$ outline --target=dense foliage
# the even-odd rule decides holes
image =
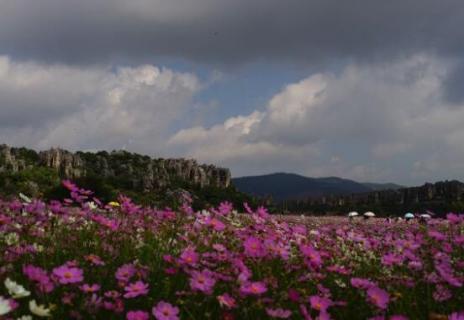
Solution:
[[[243,202],[254,203],[257,201],[250,196],[240,192],[233,186],[222,188],[213,186],[201,187],[185,181],[173,179],[168,186],[147,192],[138,188],[134,188],[131,183],[131,176],[123,176],[103,178],[96,173],[91,171],[81,178],[76,178],[75,182],[84,188],[92,189],[95,196],[105,202],[109,202],[113,199],[117,198],[119,194],[124,194],[130,196],[134,202],[146,206],[152,206],[161,207],[168,206],[172,208],[177,208],[179,204],[178,197],[169,195],[171,194],[175,195],[182,191],[190,193],[193,200],[193,206],[196,208],[204,208],[210,206],[216,206],[221,202],[226,200],[232,203],[239,208]],[[9,171],[0,172],[0,196],[7,198],[20,192],[29,196],[38,197],[48,200],[62,200],[68,196],[68,192],[60,183],[60,175],[56,170],[44,167],[32,167],[17,172]],[[93,154],[89,153],[88,157]]]
[[[241,319],[285,318],[302,319],[464,319],[464,215],[449,214],[446,220],[434,219],[422,224],[417,222],[389,223],[380,219],[349,221],[343,218],[286,218],[270,216],[264,208],[253,210],[246,206],[247,214],[233,212],[231,203],[223,203],[206,211],[193,211],[189,196],[183,193],[179,210],[164,209],[160,210],[135,205],[129,198],[120,196],[118,201],[105,205],[92,197],[91,193],[65,180],[64,185],[72,197],[61,202],[53,201],[47,204],[39,200],[0,201],[0,317],[7,319],[31,319],[30,315],[58,319]]]

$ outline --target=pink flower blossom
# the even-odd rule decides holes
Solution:
[[[96,284],[88,285],[90,284],[84,284],[79,288],[84,292],[89,293],[93,293],[97,292],[100,288],[100,285]]]
[[[453,313],[449,315],[448,319],[451,320],[464,320],[464,309],[463,311],[457,312],[453,312]]]
[[[197,290],[202,292],[206,294],[211,294],[216,281],[213,276],[212,272],[206,269],[200,272],[198,271],[193,271],[190,280],[190,286],[192,290]]]
[[[322,258],[319,251],[314,248],[313,246],[309,245],[300,245],[300,250],[305,257],[310,259],[309,260],[310,264],[315,267],[320,267],[322,264]]]
[[[154,315],[157,320],[178,320],[179,318],[178,313],[179,315],[179,310],[178,308],[173,306],[169,303],[162,301],[160,301],[152,310],[152,314]]]
[[[244,294],[251,295],[260,295],[266,292],[267,291],[267,287],[265,283],[261,282],[246,282],[248,283],[243,283],[240,288],[240,292]]]
[[[135,266],[134,268],[133,264],[125,264],[118,268],[115,274],[116,279],[123,282],[127,282],[135,275],[136,271]]]
[[[274,309],[270,308],[266,308],[266,312],[270,317],[277,318],[286,319],[290,317],[292,313],[290,310],[280,308]]]
[[[245,240],[243,244],[245,249],[245,254],[249,257],[253,257],[258,258],[263,257],[267,254],[261,240],[252,236],[250,236]]]
[[[180,261],[182,264],[191,265],[195,265],[199,260],[199,256],[197,252],[196,253],[195,248],[189,247],[187,247],[182,253],[180,257]]]
[[[236,302],[234,298],[232,297],[227,293],[225,293],[225,294],[217,296],[217,298],[219,302],[220,305],[230,309],[231,308],[235,308],[236,306]]]
[[[389,301],[389,297],[388,293],[384,290],[375,286],[374,287],[370,287],[367,291],[367,296],[370,302],[376,306],[381,309],[386,309],[388,305]]]
[[[360,289],[368,289],[375,286],[375,283],[367,279],[359,278],[351,278],[350,282],[353,287]]]
[[[145,283],[141,281],[138,281],[134,283],[131,283],[124,288],[126,292],[124,295],[125,298],[133,298],[144,295],[148,294],[149,288],[148,284]]]
[[[207,225],[211,226],[215,231],[223,231],[225,228],[225,224],[223,222],[216,218],[212,218],[207,221]]]
[[[139,311],[129,311],[126,316],[126,320],[149,320],[149,316],[150,317],[148,312],[137,310]]]
[[[44,269],[30,265],[27,265],[23,267],[23,273],[32,281],[36,282],[39,290],[42,292],[49,293],[54,290],[54,285],[47,273]]]
[[[323,297],[315,295],[311,296],[310,295],[309,301],[312,309],[320,311],[325,311],[332,305],[332,301],[330,299]]]
[[[69,267],[68,265],[64,265],[53,269],[53,275],[57,277],[59,282],[62,284],[69,284],[82,282],[84,278],[83,275],[83,270],[79,268],[75,267]]]
[[[99,256],[91,254],[84,257],[86,261],[90,262],[93,265],[97,266],[101,266],[105,265],[105,264],[102,259]]]

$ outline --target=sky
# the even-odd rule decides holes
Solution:
[[[313,177],[338,176],[364,182],[391,182],[414,185],[448,179],[464,179],[464,3],[460,0],[252,0],[0,0],[0,143],[43,150],[52,147],[87,151],[123,149],[156,157],[183,157],[230,168],[234,177],[276,172],[291,172]]]

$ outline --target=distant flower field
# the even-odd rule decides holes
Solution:
[[[106,205],[93,198],[90,191],[80,189],[67,180],[63,184],[70,190],[70,198],[62,202],[53,201],[47,204],[40,201],[26,199],[0,202],[0,319],[127,319],[131,320],[224,319],[464,319],[464,215],[449,214],[445,220],[433,219],[423,223],[413,222],[388,223],[380,219],[350,221],[346,218],[323,218],[286,219],[269,215],[264,208],[251,209],[245,205],[247,213],[237,214],[229,203],[224,202],[219,207],[194,213],[186,196],[180,210],[160,210],[138,206],[124,196]]]

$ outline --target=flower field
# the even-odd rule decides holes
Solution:
[[[237,214],[228,202],[208,211],[193,212],[186,197],[183,205],[178,211],[140,207],[124,196],[106,205],[93,198],[90,191],[80,189],[68,180],[63,183],[70,192],[70,198],[62,202],[53,201],[46,204],[39,200],[25,201],[0,201],[0,319],[127,319],[131,320],[224,319],[464,319],[464,215],[449,214],[446,219],[432,219],[423,224],[416,221],[388,223],[380,219],[350,221],[346,218],[303,218],[287,219],[269,215],[264,208],[251,209],[245,205],[247,213]]]

